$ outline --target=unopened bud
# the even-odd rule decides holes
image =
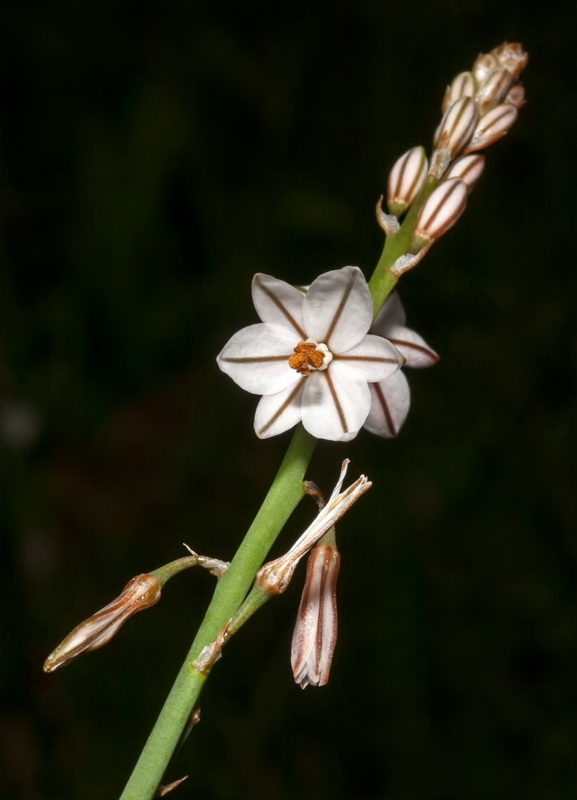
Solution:
[[[511,74],[516,81],[528,62],[528,55],[523,49],[521,44],[517,43],[509,43],[505,42],[500,45],[490,53],[496,60],[500,66],[506,68]]]
[[[477,90],[477,82],[472,72],[462,72],[456,76],[446,90],[441,107],[443,114],[458,99],[466,96],[474,98]]]
[[[435,151],[433,155],[430,174],[440,179],[453,159],[459,155],[468,144],[476,128],[479,117],[479,112],[476,102],[470,97],[461,97],[452,104],[445,114],[435,134]]]
[[[304,689],[307,685],[322,686],[328,682],[338,631],[338,619],[336,593],[337,582],[340,566],[340,557],[332,535],[312,549],[308,559],[306,580],[293,633],[291,651],[291,663],[295,682]]]
[[[442,183],[433,191],[421,209],[413,234],[413,242],[411,246],[411,251],[416,252],[433,240],[437,239],[453,226],[465,209],[468,191],[468,187],[465,181],[453,178]]]
[[[480,150],[492,144],[506,134],[515,122],[518,116],[518,112],[516,107],[506,102],[495,107],[483,116],[475,130],[470,142],[465,151],[466,154]]]
[[[509,71],[505,67],[500,67],[490,71],[480,83],[475,97],[482,115],[498,104],[502,102],[513,82],[513,77]]]
[[[476,154],[472,154],[457,159],[446,173],[445,181],[454,178],[458,178],[466,183],[470,192],[480,177],[484,169],[485,164],[485,160],[484,156]]]
[[[388,181],[387,203],[390,213],[398,217],[410,206],[424,182],[428,167],[428,161],[423,147],[414,147],[408,151],[397,160],[391,170]]]
[[[141,574],[131,579],[122,592],[114,601],[77,626],[50,655],[46,660],[43,668],[45,672],[51,672],[70,661],[82,653],[94,650],[107,643],[130,616],[155,604],[160,599],[161,589],[158,580],[152,574]]]
[[[505,98],[505,102],[514,106],[518,109],[525,103],[525,91],[523,85],[517,84],[510,88]]]
[[[477,81],[481,82],[493,70],[500,66],[496,56],[492,53],[489,54],[479,54],[472,67],[472,71]]]

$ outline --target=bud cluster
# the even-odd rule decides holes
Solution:
[[[435,150],[433,156],[430,173],[437,178],[441,178],[450,164],[456,158],[485,148],[506,134],[515,122],[520,108],[525,102],[523,88],[517,81],[521,72],[527,63],[528,57],[519,44],[504,43],[488,54],[481,54],[474,63],[471,71],[460,73],[447,88],[442,104],[443,118],[435,134],[434,141]]]
[[[381,199],[377,205],[377,216],[379,223],[387,235],[395,234],[399,228],[398,217],[407,212],[427,182],[432,190],[424,202],[418,214],[408,255],[402,257],[391,271],[398,276],[416,264],[435,241],[453,226],[465,209],[468,195],[483,172],[485,158],[477,153],[504,136],[516,121],[518,110],[525,102],[523,87],[517,81],[528,60],[528,56],[518,43],[504,43],[487,54],[480,54],[469,71],[458,74],[446,89],[441,108],[443,116],[434,136],[430,165],[423,147],[414,147],[398,159],[389,175],[387,191],[387,215],[381,210]]]

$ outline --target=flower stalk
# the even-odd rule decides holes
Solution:
[[[187,656],[122,794],[120,800],[151,800],[155,795],[172,754],[196,704],[210,670],[195,669],[194,663],[204,649],[210,646],[241,605],[258,570],[279,533],[304,495],[303,483],[304,475],[314,451],[317,441],[299,425],[295,431],[284,459],[264,501],[230,565],[217,584],[213,597]]]
[[[301,686],[324,684],[328,678],[336,635],[336,583],[340,561],[331,532],[336,520],[371,485],[364,476],[341,494],[344,471],[335,491],[313,524],[285,555],[261,568],[274,541],[304,495],[303,480],[318,438],[344,442],[354,438],[363,425],[382,436],[394,436],[405,419],[409,401],[408,387],[399,366],[429,366],[439,358],[418,335],[406,328],[400,300],[385,304],[401,275],[421,261],[433,243],[455,223],[484,167],[484,158],[475,154],[509,132],[525,99],[517,80],[528,59],[520,45],[506,43],[477,59],[469,72],[459,74],[447,89],[430,159],[422,148],[413,148],[396,162],[388,182],[388,215],[377,205],[377,218],[386,235],[383,251],[368,285],[358,267],[347,267],[318,276],[306,293],[267,275],[254,276],[253,297],[261,322],[235,334],[219,355],[219,366],[246,390],[261,396],[255,419],[255,430],[260,439],[295,428],[287,453],[262,505],[230,564],[192,554],[189,558],[133,579],[115,601],[76,628],[46,661],[49,672],[84,651],[103,645],[129,616],[159,600],[161,584],[188,562],[204,566],[219,577],[211,602],[175,682],[120,800],[150,800],[157,795],[166,767],[197,706],[200,693],[225,640],[272,594],[284,592],[299,559],[315,546],[293,646],[292,659],[295,677]],[[175,786],[173,782],[160,791],[165,793]]]

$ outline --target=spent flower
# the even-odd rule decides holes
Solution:
[[[120,595],[112,602],[78,625],[47,658],[43,667],[45,672],[51,672],[69,662],[82,653],[100,648],[112,638],[129,617],[155,604],[161,597],[161,584],[155,575],[145,573],[133,577],[127,584]]]
[[[340,567],[340,555],[337,549],[333,527],[310,552],[307,563],[307,572],[292,639],[291,650],[291,664],[295,681],[303,690],[307,685],[322,686],[328,682],[338,631],[338,616],[336,594],[337,581]]]

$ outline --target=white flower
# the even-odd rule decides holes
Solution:
[[[372,319],[373,305],[366,281],[360,269],[351,266],[321,274],[305,293],[285,282],[264,274],[256,274],[252,284],[253,303],[262,322],[242,329],[231,338],[217,358],[218,366],[246,391],[262,395],[255,414],[255,431],[261,439],[285,432],[301,421],[308,432],[317,438],[348,442],[354,438],[367,419],[371,406],[370,384],[390,377],[404,361],[400,352],[385,338],[368,333]]]
[[[371,432],[384,437],[395,437],[405,420],[410,406],[410,391],[408,382],[402,371],[398,371],[380,382],[369,385],[372,398],[371,410],[363,426]],[[405,313],[397,292],[393,292],[386,300],[376,317],[371,330],[375,334],[385,337],[393,344],[404,357],[408,367],[426,367],[435,364],[439,359],[437,353],[429,347],[419,335],[405,326]]]

